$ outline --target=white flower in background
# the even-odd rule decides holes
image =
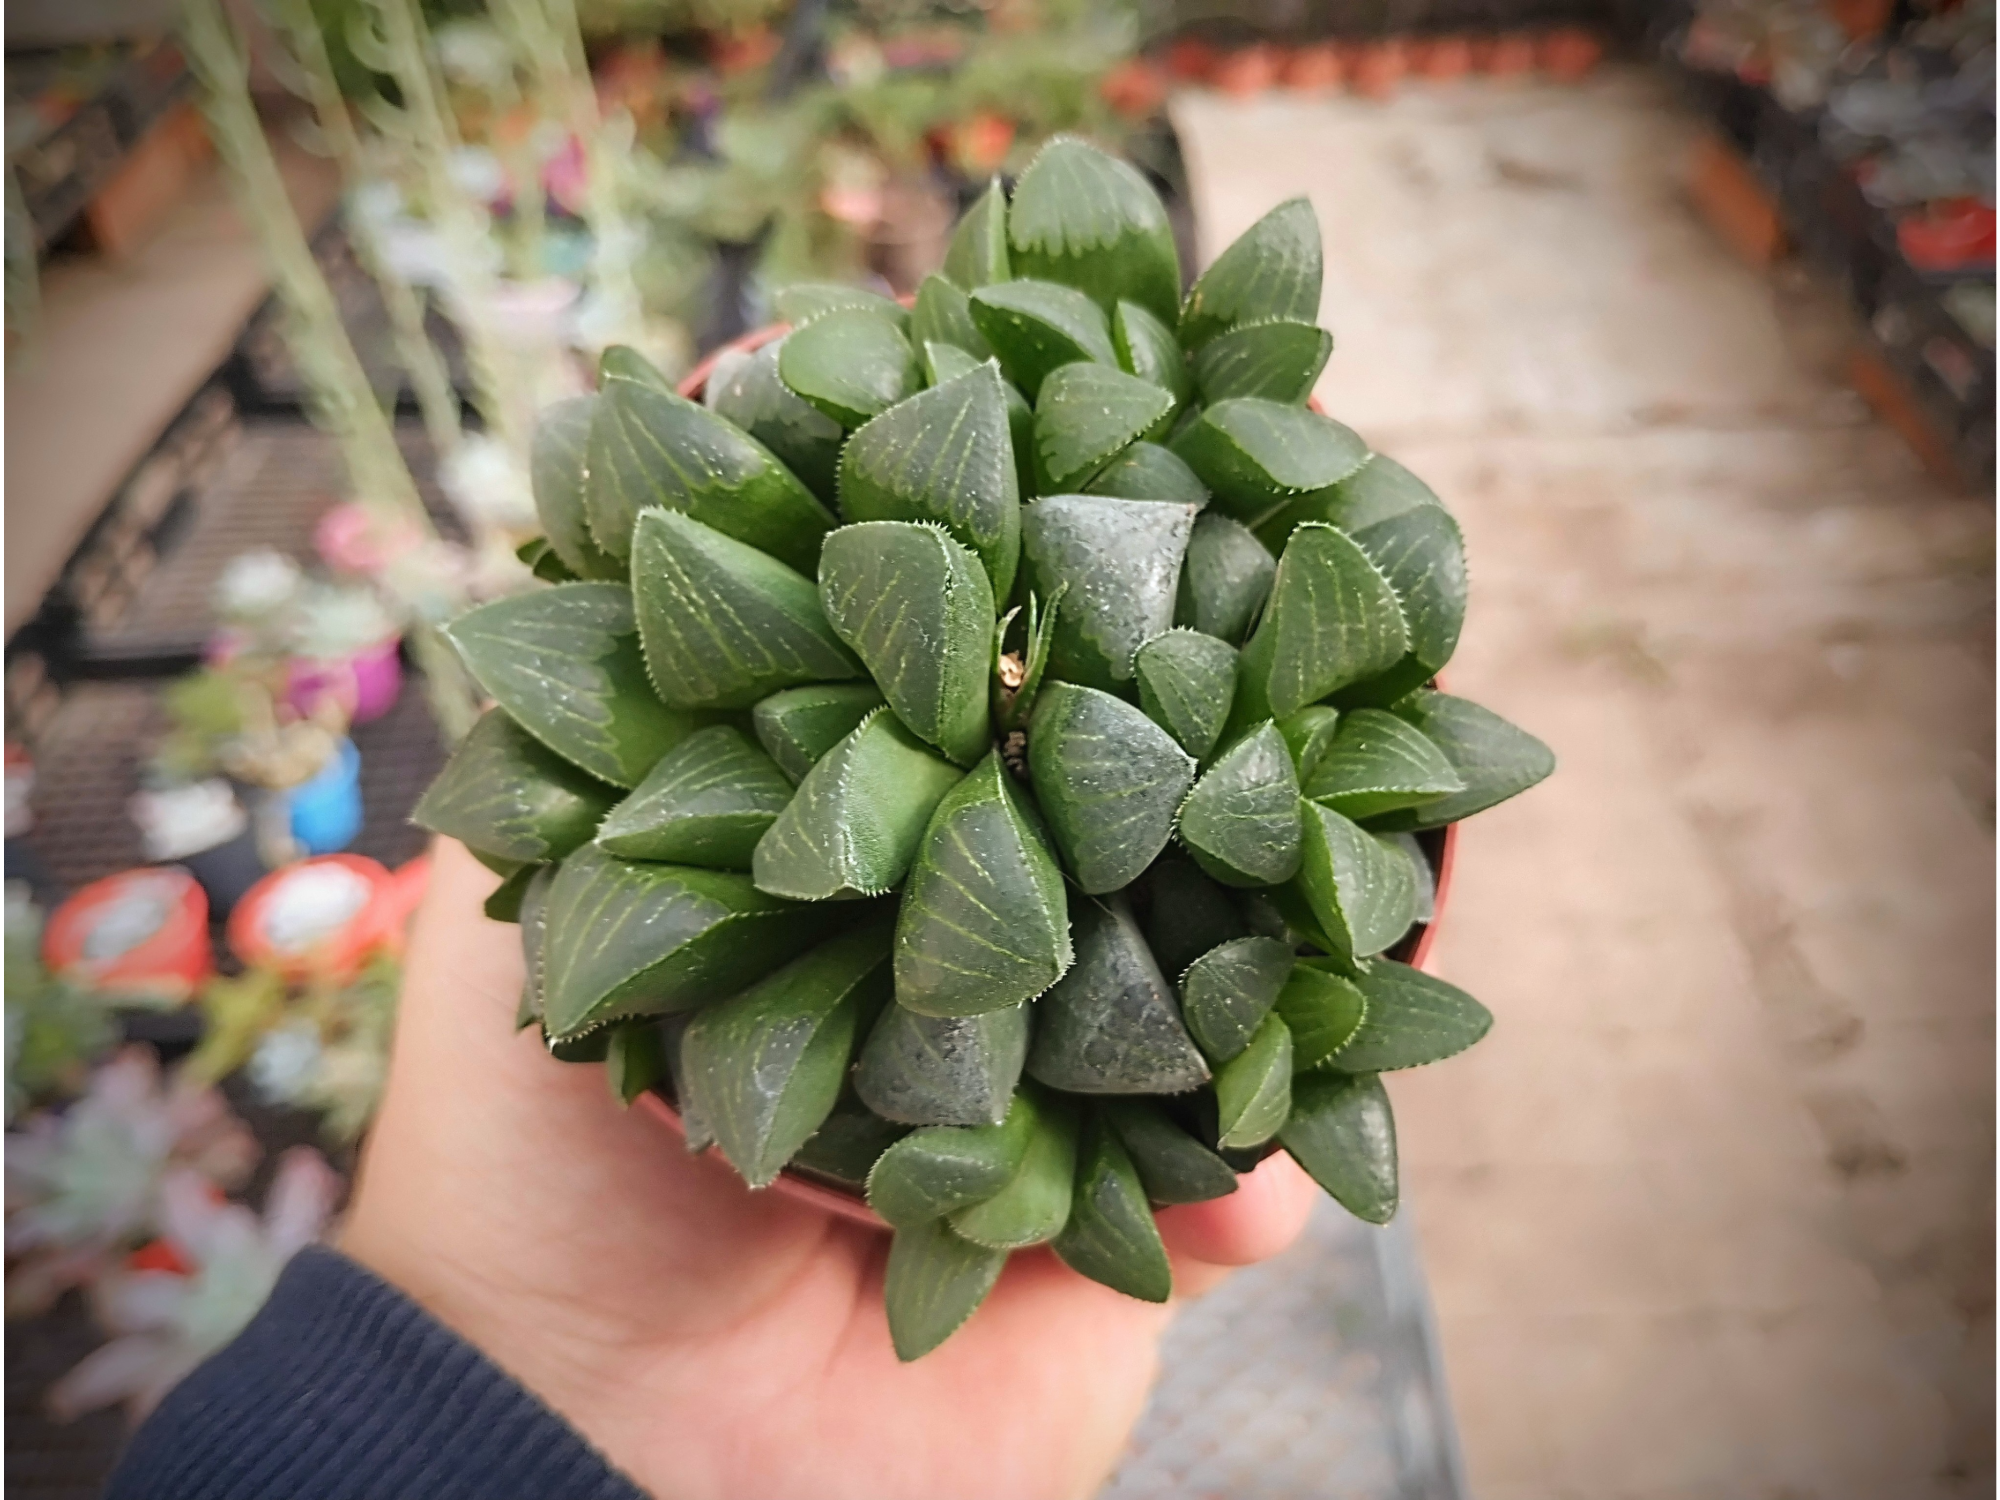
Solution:
[[[505,444],[485,434],[467,434],[456,452],[445,459],[439,470],[439,485],[476,535],[493,530],[514,530],[534,527],[536,519],[531,483],[525,468]]]
[[[508,175],[499,157],[489,149],[477,146],[463,146],[452,153],[448,166],[450,179],[460,190],[478,202],[490,205],[499,202],[507,196],[510,186]]]
[[[339,1178],[316,1151],[297,1146],[283,1156],[261,1217],[242,1205],[222,1201],[204,1176],[184,1169],[169,1173],[160,1190],[162,1236],[188,1272],[119,1269],[106,1275],[93,1287],[93,1312],[112,1340],[86,1357],[49,1391],[49,1409],[62,1420],[123,1400],[135,1421],[148,1413],[181,1378],[236,1337],[265,1302],[289,1258],[322,1235],[340,1188]]]
[[[315,582],[303,586],[293,607],[288,643],[295,654],[306,659],[340,660],[379,645],[399,633],[399,624],[375,589],[363,584]]]
[[[147,1047],[127,1047],[92,1075],[88,1090],[62,1113],[39,1113],[6,1137],[6,1303],[9,1316],[45,1310],[66,1288],[88,1281],[131,1244],[150,1235],[158,1219],[162,1178],[171,1169],[188,1169],[210,1183],[233,1184],[246,1175],[259,1153],[253,1139],[216,1091],[175,1079],[163,1086],[158,1061]]]
[[[218,615],[229,624],[249,625],[266,619],[291,603],[303,583],[303,574],[292,558],[267,547],[240,552],[225,566],[213,589],[212,601]]]

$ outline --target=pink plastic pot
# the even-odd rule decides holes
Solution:
[[[771,1190],[849,1221],[887,1232],[889,1226],[869,1209],[862,1197],[786,1170],[773,1182]],[[1446,825],[1435,873],[1436,884],[1432,920],[1422,928],[1408,962],[1416,968],[1425,968],[1444,916],[1454,866],[1459,827]],[[754,331],[715,351],[681,382],[678,393],[689,400],[699,400],[711,371],[722,357],[737,352],[750,353],[787,331],[789,325],[778,324]],[[655,1092],[641,1094],[636,1105],[684,1141],[685,1127],[676,1109]],[[1315,398],[1308,405],[1319,411],[1319,404]]]
[[[351,724],[365,723],[384,716],[396,703],[402,687],[400,637],[392,636],[345,659],[295,659],[288,667],[287,703],[303,717],[308,717],[319,704],[330,697],[347,709]]]

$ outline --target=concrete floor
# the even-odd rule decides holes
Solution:
[[[1471,1055],[1393,1080],[1405,1164],[1472,1483],[1478,1500],[1868,1500],[1993,1492],[1993,505],[1943,494],[1837,379],[1847,326],[1838,298],[1796,274],[1773,279],[1732,262],[1684,205],[1677,177],[1697,124],[1648,74],[1613,70],[1578,88],[1461,84],[1386,103],[1188,96],[1176,103],[1208,255],[1284,196],[1310,193],[1327,236],[1323,321],[1338,341],[1320,392],[1329,410],[1430,480],[1464,522],[1475,592],[1451,686],[1533,729],[1562,757],[1555,780],[1468,826],[1438,967],[1488,1001],[1500,1023]]]

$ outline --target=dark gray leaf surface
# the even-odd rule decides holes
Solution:
[[[1206,1082],[1210,1072],[1183,1024],[1175,998],[1122,899],[1104,903],[1081,898],[1074,904],[1072,919],[1076,961],[1062,979],[1036,1003],[1036,1027],[1027,1065],[1028,1076],[1066,1092],[1090,1094],[1174,1094]]]
[[[1188,349],[1197,349],[1225,330],[1245,322],[1275,318],[1311,321],[1317,318],[1323,271],[1319,226],[1310,202],[1302,197],[1289,200],[1268,213],[1221,253],[1192,287],[1183,305],[1179,321],[1180,339]]]
[[[1187,966],[1179,985],[1184,1022],[1212,1064],[1225,1063],[1242,1052],[1274,1005],[1296,962],[1290,946],[1271,937],[1251,936],[1232,940],[1209,949]]]
[[[1198,780],[1179,813],[1178,830],[1183,841],[1206,872],[1226,885],[1274,885],[1290,879],[1299,870],[1301,841],[1300,800],[1294,767],[1286,744],[1274,725],[1267,721],[1229,748]]]
[[[1206,758],[1214,748],[1228,719],[1235,689],[1237,652],[1229,644],[1208,635],[1184,628],[1168,631],[1147,641],[1137,652],[1134,663],[1141,705],[1149,717],[1171,733],[1184,750],[1199,761]]]
[[[1250,632],[1271,591],[1277,565],[1276,559],[1248,529],[1225,515],[1210,511],[1198,516],[1187,549],[1176,609],[1176,621],[1234,644],[1241,642]]]
[[[1114,692],[1132,680],[1133,658],[1144,642],[1171,627],[1181,562],[1196,517],[1192,505],[1081,495],[1057,495],[1037,500],[1023,512],[1023,555],[1027,585],[1045,600],[1064,590],[1055,631],[1051,671],[1065,680]]]
[[[899,1003],[885,1008],[867,1039],[854,1077],[858,1095],[877,1116],[909,1124],[974,1126],[1002,1122],[1025,1063],[1030,1030],[1029,1007],[1024,1003],[971,1016],[935,1017],[921,1014]]]
[[[1029,727],[1028,761],[1035,792],[1057,848],[1083,891],[1094,894],[1118,889],[1136,879],[1167,844],[1179,805],[1194,777],[1195,763],[1166,733],[1131,704],[1091,688],[1056,681],[1042,690]]]
[[[1086,1122],[1079,1146],[1077,1180],[1068,1223],[1052,1245],[1058,1257],[1080,1274],[1134,1298],[1163,1303],[1172,1295],[1171,1269],[1141,1183],[1129,1155],[1115,1133],[1101,1119]]]
[[[419,826],[455,839],[488,855],[525,862],[559,859],[589,839],[617,797],[610,787],[549,751],[497,707],[480,717],[410,816]]]
[[[753,729],[761,746],[795,785],[827,751],[853,731],[867,715],[885,701],[873,682],[862,682],[815,684],[781,691],[759,701],[752,712]]]
[[[1394,1216],[1398,1203],[1398,1169],[1394,1120],[1386,1093],[1374,1075],[1353,1076],[1301,1076],[1295,1081],[1292,1114],[1279,1134],[1280,1142],[1318,1184],[1346,1209],[1369,1223],[1385,1224]]]

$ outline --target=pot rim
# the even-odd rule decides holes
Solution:
[[[863,1198],[786,1169],[772,1182],[771,1189],[797,1202],[812,1205],[843,1219],[886,1233],[891,1227],[868,1207]],[[1456,823],[1445,825],[1436,871],[1432,920],[1424,925],[1408,963],[1412,968],[1425,969],[1443,920],[1454,868],[1459,829]],[[724,355],[750,353],[790,331],[789,323],[773,323],[745,334],[713,350],[677,385],[678,394],[689,400],[700,401],[708,379]],[[687,1129],[677,1109],[658,1093],[648,1089],[634,1103],[684,1141]],[[1434,687],[1444,690],[1443,674],[1434,679]],[[1308,405],[1318,411],[1316,397]]]

